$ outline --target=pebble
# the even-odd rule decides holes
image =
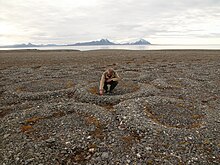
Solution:
[[[94,152],[95,150],[95,148],[91,148],[90,147],[89,152]]]
[[[101,156],[103,160],[104,159],[107,159],[109,157],[109,153],[107,152],[103,152]]]
[[[148,151],[151,151],[153,149],[150,147],[146,147],[144,148]]]
[[[55,142],[55,138],[51,138],[46,140],[47,143],[51,143]]]
[[[69,153],[65,150],[63,150],[59,153],[64,154]]]
[[[137,153],[137,157],[140,158],[141,158],[141,157],[140,153]]]
[[[87,138],[88,140],[92,138],[93,137],[89,136]]]
[[[29,158],[31,159],[27,159],[25,162],[25,164],[28,164],[34,161],[34,158]]]
[[[9,137],[10,135],[11,134],[6,134],[2,137],[5,139]]]

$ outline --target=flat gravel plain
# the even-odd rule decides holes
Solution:
[[[166,165],[175,164],[220,164],[220,51],[214,50],[171,50],[149,51],[108,50],[86,51],[59,50],[55,51],[25,50],[15,50],[13,51],[0,51],[0,164],[5,165],[19,164],[56,165],[70,165],[78,164],[93,165],[121,164],[125,165],[162,164]],[[99,83],[102,73],[109,67],[114,68],[120,76],[121,80],[113,92],[102,96],[98,94]]]

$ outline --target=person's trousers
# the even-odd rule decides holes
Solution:
[[[119,81],[113,81],[109,82],[105,82],[104,84],[104,87],[103,87],[105,91],[108,91],[108,83],[110,86],[110,91],[111,91],[117,86],[118,82]]]

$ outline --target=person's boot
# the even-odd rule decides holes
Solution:
[[[113,90],[111,90],[110,89],[109,94],[112,94],[113,92]]]

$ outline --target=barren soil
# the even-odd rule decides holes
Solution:
[[[220,51],[190,50],[143,51],[110,50],[88,51],[71,51],[63,50],[57,51],[19,50],[15,51],[0,51],[0,120],[0,164],[8,165],[15,164],[104,164],[197,164],[220,164]],[[112,94],[98,95],[98,87],[102,72],[109,67],[114,68],[122,79]]]

